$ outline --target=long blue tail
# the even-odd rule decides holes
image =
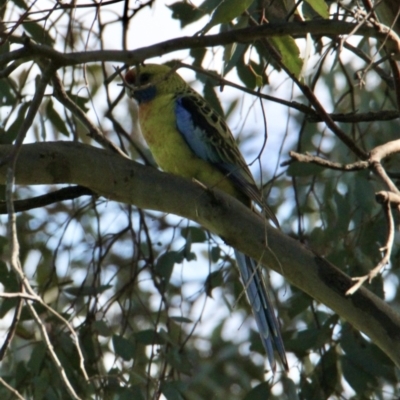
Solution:
[[[269,299],[261,271],[254,260],[240,252],[235,250],[235,255],[245,289],[256,321],[263,344],[267,353],[269,362],[274,372],[276,368],[274,353],[275,348],[285,369],[288,370],[288,367],[285,350],[280,331],[280,327],[273,308]]]

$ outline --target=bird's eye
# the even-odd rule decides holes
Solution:
[[[141,85],[143,85],[148,83],[151,77],[152,76],[148,73],[142,73],[144,74],[140,74],[139,79],[140,86]]]

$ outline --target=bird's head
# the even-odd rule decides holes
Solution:
[[[184,89],[186,85],[185,81],[174,71],[169,67],[165,65],[153,64],[147,64],[147,65],[136,67],[128,71],[125,76],[125,80],[127,84],[127,95],[137,100],[139,104],[151,101],[157,96],[169,94],[173,94]]]

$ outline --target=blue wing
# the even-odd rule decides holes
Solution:
[[[238,149],[234,139],[229,129],[224,120],[209,107],[203,98],[193,91],[189,91],[176,97],[175,104],[175,112],[177,124],[177,128],[193,152],[200,158],[214,165],[229,178],[240,191],[263,208],[268,218],[272,220],[275,225],[279,228],[279,222],[262,197],[260,192],[255,183],[251,173],[243,157]]]
[[[193,96],[187,96],[177,97],[175,110],[176,112],[177,126],[179,131],[183,136],[191,149],[198,157],[214,165],[238,184],[247,185],[253,185],[252,178],[240,153],[235,151],[236,144],[232,143],[230,139],[231,134],[220,117],[213,112],[205,103]]]
[[[187,93],[176,98],[175,112],[177,124],[177,128],[193,152],[200,158],[214,165],[231,179],[234,184],[251,199],[259,203],[263,201],[245,162],[237,147],[229,130],[224,122],[205,102],[202,98],[194,94]],[[245,289],[256,320],[260,335],[272,368],[275,370],[274,346],[275,347],[286,370],[288,369],[284,346],[280,332],[280,328],[266,290],[261,271],[256,266],[255,261],[235,249],[235,255]],[[274,214],[269,209],[268,217],[272,214],[274,222],[278,225]]]

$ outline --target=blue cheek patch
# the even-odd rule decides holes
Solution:
[[[144,89],[139,89],[134,91],[133,96],[139,103],[145,103],[150,101],[154,99],[156,95],[157,91],[155,86],[151,86]]]

